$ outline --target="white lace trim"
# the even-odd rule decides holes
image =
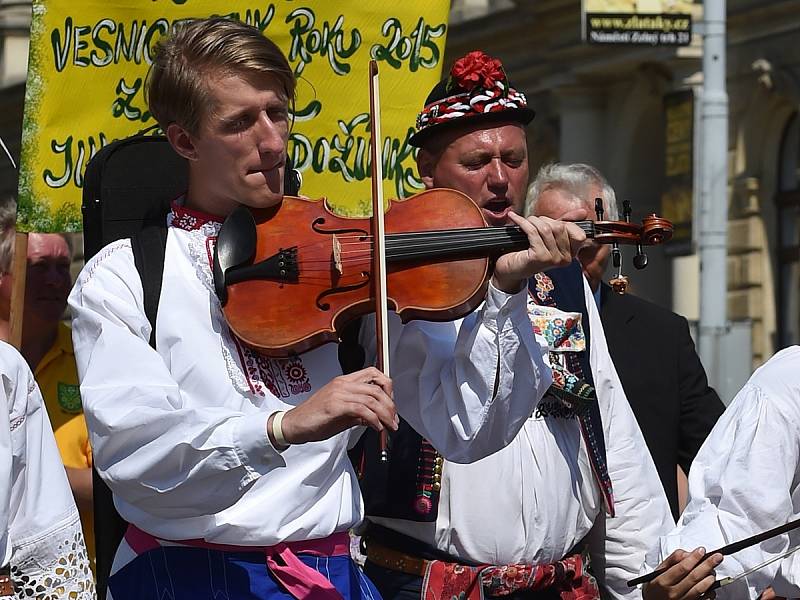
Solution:
[[[35,598],[39,600],[61,600],[67,598],[77,600],[96,600],[93,576],[89,565],[79,518],[77,512],[73,512],[69,517],[42,535],[14,546],[11,559],[11,577],[16,598]]]

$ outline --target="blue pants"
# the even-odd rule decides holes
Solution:
[[[259,552],[226,552],[201,548],[167,546],[144,552],[109,578],[109,590],[115,600],[293,600],[293,598],[270,573],[265,564],[264,554]],[[349,556],[320,557],[298,554],[302,561],[328,578],[346,600],[382,600],[376,588]]]

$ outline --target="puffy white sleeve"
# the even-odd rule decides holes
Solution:
[[[448,460],[458,463],[473,462],[495,452],[512,441],[551,384],[551,370],[545,358],[547,350],[537,343],[527,313],[527,289],[511,296],[490,285],[485,302],[479,309],[460,321],[444,323],[413,321],[403,325],[395,314],[390,313],[390,362],[395,401],[401,416]],[[360,338],[369,359],[375,356],[374,319],[367,319]]]
[[[689,502],[674,531],[662,537],[648,557],[645,569],[649,571],[676,549],[692,550],[701,546],[710,551],[800,518],[798,468],[800,451],[800,347],[791,347],[780,352],[754,374],[722,415],[693,461],[689,476]],[[770,584],[779,597],[800,597],[800,557],[795,553],[717,591],[717,598],[754,598]],[[716,570],[718,578],[736,575],[779,555],[800,543],[800,534],[794,531],[725,557]]]
[[[93,579],[87,557],[78,514],[39,389],[30,370],[19,353],[7,344],[0,342],[0,374],[7,401],[6,420],[0,416],[1,440],[8,431],[11,444],[10,493],[2,492],[9,500],[0,510],[5,513],[8,524],[7,535],[11,545],[10,563],[12,580],[18,597],[66,597],[84,600],[95,599]],[[4,450],[3,463],[7,462]]]
[[[243,405],[234,388],[224,390],[232,397],[219,397],[205,405],[186,400],[161,355],[148,344],[151,327],[144,311],[142,284],[134,264],[129,239],[110,244],[85,266],[69,298],[73,319],[72,329],[75,355],[81,382],[81,394],[93,450],[94,465],[111,490],[142,511],[166,519],[209,515],[232,506],[257,479],[272,469],[285,466],[282,456],[270,445],[266,431],[267,413],[245,414],[230,407]]]
[[[613,489],[615,512],[614,517],[601,513],[590,535],[590,553],[599,579],[613,598],[625,599],[642,598],[639,588],[629,588],[626,582],[638,576],[642,562],[653,541],[674,527],[674,522],[667,499],[653,461],[628,401],[609,353],[600,317],[589,287],[585,285],[586,303],[590,321],[590,361],[604,429],[608,470]]]

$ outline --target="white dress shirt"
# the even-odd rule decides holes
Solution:
[[[201,538],[211,542],[238,545],[272,545],[282,541],[322,538],[348,529],[362,520],[363,508],[358,483],[345,451],[361,431],[352,429],[323,441],[292,446],[280,453],[271,446],[265,429],[269,414],[300,404],[341,372],[335,344],[328,344],[289,360],[269,360],[249,350],[229,333],[213,288],[210,261],[219,224],[179,213],[171,214],[156,331],[157,352],[148,343],[151,328],[143,310],[143,293],[128,239],[110,244],[86,264],[70,296],[75,354],[81,379],[81,393],[97,469],[112,491],[121,517],[163,540]],[[432,440],[443,453],[460,462],[480,458],[498,449],[515,434],[551,381],[540,347],[526,324],[525,292],[510,296],[491,288],[484,308],[465,319],[459,328],[444,329],[417,322],[402,327],[394,318],[391,329],[394,393],[400,414]]]
[[[94,599],[93,577],[89,567],[78,514],[39,389],[30,370],[21,355],[10,345],[0,341],[0,376],[5,397],[0,400],[0,566],[10,565],[17,597],[67,597],[85,600]]]
[[[701,546],[710,551],[800,518],[800,347],[794,346],[779,352],[755,372],[722,415],[693,461],[689,476],[689,501],[674,531],[660,539],[648,558],[643,571],[651,570],[676,549],[692,550]],[[718,598],[755,598],[771,584],[778,596],[800,598],[800,551],[716,591]],[[717,579],[737,575],[800,544],[800,532],[796,530],[726,557],[716,569]]]
[[[590,553],[596,575],[614,598],[640,598],[640,590],[627,588],[625,582],[637,575],[645,554],[655,540],[674,525],[666,497],[651,458],[610,357],[600,319],[590,288],[585,284],[585,299],[590,322],[590,361],[602,419],[607,455],[607,466],[614,490],[616,517],[607,517],[600,490],[595,480],[577,419],[531,416],[512,442],[500,451],[468,466],[444,462],[437,520],[434,524],[370,517],[374,521],[469,562],[498,565],[519,563],[546,564],[560,559],[588,535]]]

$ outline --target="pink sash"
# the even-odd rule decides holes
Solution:
[[[329,580],[313,568],[305,564],[298,558],[297,553],[323,557],[349,555],[349,535],[343,531],[322,539],[280,543],[273,546],[238,546],[210,543],[203,540],[179,540],[173,542],[180,545],[210,549],[226,552],[260,552],[264,554],[267,568],[296,600],[343,600],[342,596]],[[159,539],[130,524],[124,536],[129,546],[137,555],[161,547]]]

